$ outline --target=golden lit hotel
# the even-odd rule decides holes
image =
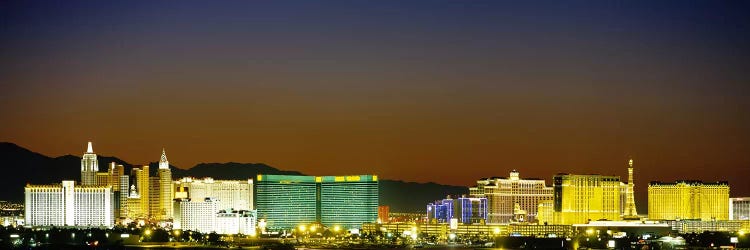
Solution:
[[[572,225],[573,224],[583,224],[589,221],[604,220],[619,220],[621,215],[620,208],[621,187],[620,178],[616,176],[588,175],[560,174],[554,176],[553,180],[554,198],[554,224]]]
[[[729,186],[728,182],[705,183],[698,181],[677,181],[672,183],[652,182],[649,184],[648,193],[649,219],[654,220],[698,219],[706,221],[713,220],[729,220]]]
[[[487,223],[495,224],[498,223],[507,223],[514,219],[514,209],[516,204],[527,213],[528,217],[527,221],[533,221],[537,219],[537,208],[540,202],[553,199],[553,192],[552,187],[546,186],[545,181],[538,179],[521,179],[518,171],[512,170],[508,178],[499,177],[485,178],[478,180],[476,186],[469,188],[471,197],[487,199],[488,207]]]

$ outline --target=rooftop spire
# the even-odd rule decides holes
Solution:
[[[89,140],[86,153],[93,153],[93,152],[92,144]]]
[[[169,164],[164,147],[162,153],[159,163],[159,168],[162,169],[167,169],[169,168]]]

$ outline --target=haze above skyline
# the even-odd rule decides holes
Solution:
[[[0,141],[8,141],[47,155],[83,154],[87,141],[93,141],[95,153],[116,156],[134,164],[158,161],[163,146],[172,164],[186,169],[200,162],[256,162],[313,175],[378,174],[381,178],[469,186],[482,177],[505,176],[514,168],[524,177],[550,178],[557,172],[620,175],[625,181],[628,156],[635,158],[636,189],[643,201],[647,181],[685,179],[730,181],[732,196],[750,196],[750,185],[743,185],[750,168],[750,75],[750,26],[750,3],[717,1],[611,2],[382,1],[152,2],[67,1],[63,2],[12,1],[0,5]]]

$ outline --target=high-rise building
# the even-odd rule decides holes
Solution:
[[[482,198],[486,198],[488,203],[488,214],[487,223],[506,223],[511,221],[515,215],[513,213],[515,204],[519,204],[520,208],[528,213],[528,220],[532,221],[536,219],[538,203],[544,200],[550,200],[554,197],[552,187],[547,187],[544,180],[536,179],[521,179],[518,171],[512,170],[508,178],[500,177],[483,178],[477,181],[477,186],[469,188],[471,197]]]
[[[316,177],[316,181],[319,186],[320,204],[319,220],[322,224],[331,226],[335,225],[346,228],[361,228],[363,222],[377,222],[377,211],[379,203],[377,177],[369,175],[354,175],[350,176],[322,176]]]
[[[25,222],[27,226],[63,226],[86,227],[104,227],[109,228],[113,226],[114,222],[114,210],[113,206],[114,196],[110,186],[75,186],[74,181],[62,181],[62,184],[46,185],[27,185],[25,189]]]
[[[161,220],[160,214],[161,208],[159,188],[160,187],[159,178],[158,176],[149,176],[149,194],[148,198],[149,214],[149,218],[157,221]]]
[[[128,216],[128,212],[127,214],[129,204],[128,202],[128,198],[130,193],[129,186],[130,188],[129,179],[129,175],[120,175],[119,178],[120,179],[119,184],[119,196],[118,194],[120,204],[118,216],[120,218],[127,218]]]
[[[129,197],[128,208],[131,212],[127,214],[129,218],[148,218],[150,211],[149,190],[150,186],[149,171],[149,165],[145,165],[140,168],[133,167],[131,175],[135,177],[135,189],[137,196],[132,195]],[[138,203],[138,208],[130,206]],[[133,201],[133,200],[137,199],[137,202]]]
[[[99,171],[98,166],[97,155],[93,152],[92,143],[88,141],[87,151],[83,155],[81,162],[81,185],[87,185],[92,186],[97,184],[97,172]]]
[[[209,177],[202,179],[194,179],[190,177],[186,177],[174,182],[174,186],[176,187],[175,198],[189,198],[192,200],[204,200],[207,198],[216,198],[219,209],[248,210],[253,210],[253,179],[241,180],[215,180]]]
[[[649,219],[658,220],[693,219],[708,220],[729,220],[729,192],[730,188],[728,182],[704,183],[700,181],[689,181],[681,180],[672,183],[652,182],[649,184],[648,193]]]
[[[628,181],[626,191],[626,199],[625,207],[623,213],[623,219],[639,219],[636,209],[634,198],[634,180],[633,176],[634,172],[633,165],[633,160],[629,158],[628,167]]]
[[[565,225],[585,223],[602,219],[611,220],[620,220],[620,199],[621,189],[619,176],[559,174],[553,177],[554,199],[554,224],[561,224]]]
[[[259,175],[256,180],[256,202],[259,219],[265,219],[267,228],[274,230],[289,229],[294,228],[301,224],[320,223],[327,226],[339,226],[345,228],[361,228],[363,222],[376,222],[378,209],[378,185],[377,176],[371,175],[331,176],[260,175]]]
[[[173,204],[174,194],[172,180],[172,176],[171,171],[169,167],[169,164],[164,148],[159,162],[158,176],[159,189],[159,208],[155,217],[159,220],[167,220],[172,219],[173,213]]]
[[[750,197],[739,197],[737,198],[730,198],[729,203],[729,220],[750,220]]]

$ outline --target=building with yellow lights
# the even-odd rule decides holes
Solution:
[[[256,204],[258,219],[266,220],[266,228],[273,230],[291,229],[303,224],[319,223],[330,227],[339,226],[345,229],[361,228],[363,223],[376,222],[378,214],[378,180],[376,175],[324,176],[266,175],[258,175],[256,181]]]
[[[553,210],[554,224],[561,224],[566,225],[587,223],[588,221],[605,220],[619,220],[621,215],[620,207],[621,187],[620,178],[616,176],[588,175],[559,174],[553,177],[554,198],[553,199]]]
[[[679,219],[684,220],[695,219],[707,221],[724,220],[729,220],[729,196],[730,188],[728,182],[704,183],[700,181],[685,181],[683,180],[670,183],[656,182],[650,182],[648,189],[649,220],[675,220]]]
[[[546,186],[545,180],[535,179],[521,179],[518,171],[512,170],[508,178],[500,177],[483,178],[477,181],[477,185],[469,188],[471,198],[487,198],[488,208],[487,223],[493,224],[500,223],[507,223],[514,219],[514,210],[515,204],[519,205],[521,209],[527,211],[528,221],[533,221],[537,219],[537,209],[540,202],[546,200],[552,200],[553,196],[553,192],[552,187]]]

